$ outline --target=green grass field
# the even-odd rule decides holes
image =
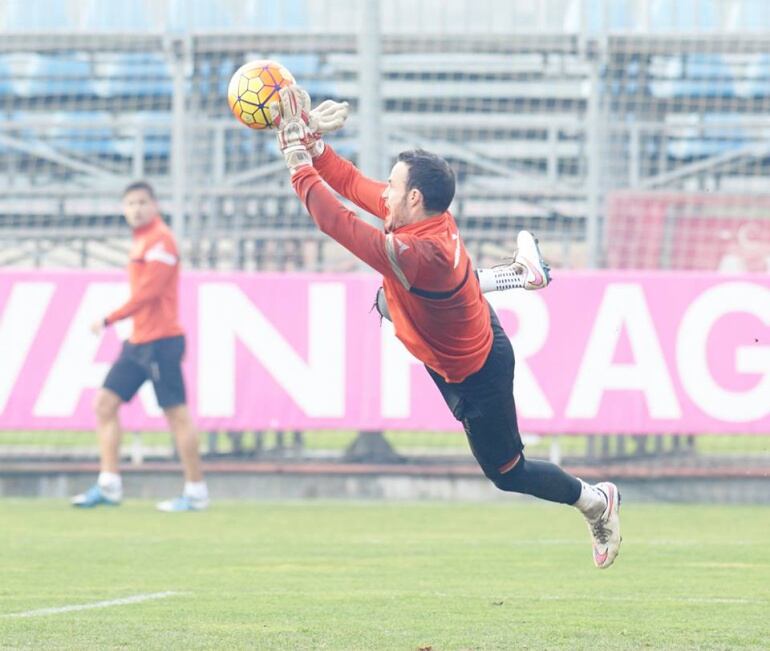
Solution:
[[[625,504],[623,514],[624,545],[615,567],[603,572],[592,568],[587,529],[578,514],[567,507],[514,500],[507,504],[387,503],[218,503],[208,513],[159,514],[146,502],[130,502],[119,508],[82,512],[51,500],[1,500],[0,505],[0,649],[421,649],[767,649],[770,645],[770,509],[758,507],[716,507]],[[41,613],[29,612],[172,592],[153,600],[84,610]]]

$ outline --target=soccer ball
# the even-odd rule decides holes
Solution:
[[[263,129],[273,127],[269,110],[269,104],[278,101],[278,93],[281,88],[295,83],[295,79],[287,69],[275,61],[264,59],[249,62],[240,67],[232,76],[228,88],[228,104],[235,117],[243,124],[253,129]]]

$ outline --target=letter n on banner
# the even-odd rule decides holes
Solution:
[[[198,414],[203,417],[232,417],[236,415],[236,341],[240,341],[280,386],[309,417],[324,418],[338,418],[345,415],[345,340],[346,294],[344,284],[338,282],[316,283],[308,285],[308,323],[298,325],[306,328],[308,335],[308,360],[302,359],[282,334],[263,314],[244,292],[235,283],[203,283],[199,289],[199,316]]]

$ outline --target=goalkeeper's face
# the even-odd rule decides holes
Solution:
[[[384,221],[384,232],[391,232],[400,227],[418,220],[419,216],[419,208],[421,204],[421,196],[419,192],[413,189],[408,191],[407,186],[409,166],[403,162],[397,162],[392,169],[387,186],[382,194],[387,208],[387,214]]]
[[[132,229],[140,228],[150,223],[159,213],[159,208],[155,199],[145,189],[137,189],[127,192],[123,198],[123,213],[127,222]]]

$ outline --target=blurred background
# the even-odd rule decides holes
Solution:
[[[243,128],[229,113],[225,94],[230,75],[246,60],[272,57],[285,65],[316,101],[329,98],[351,102],[351,120],[332,145],[370,175],[384,179],[397,152],[420,145],[448,158],[458,175],[458,192],[452,209],[476,264],[493,264],[512,253],[519,229],[534,230],[553,268],[690,270],[767,273],[770,265],[770,4],[762,0],[313,0],[266,2],[238,0],[5,0],[0,3],[0,265],[18,268],[121,268],[131,242],[120,214],[119,194],[128,181],[142,177],[154,184],[179,240],[186,269],[327,272],[359,269],[356,260],[316,230],[294,195],[272,136]],[[762,477],[770,456],[768,437],[639,436],[531,440],[532,451],[584,465],[612,462],[648,467],[754,467]],[[359,433],[319,433],[311,439],[302,432],[218,432],[207,440],[210,455],[308,459],[352,450]],[[0,454],[19,459],[39,455],[91,458],[94,435],[1,433]],[[468,459],[462,435],[391,435],[391,451]],[[134,447],[134,460],[173,454],[166,442],[148,437]]]
[[[351,101],[353,118],[333,144],[371,176],[385,178],[398,151],[421,144],[448,158],[459,174],[458,193],[453,210],[477,263],[511,252],[516,231],[525,227],[537,232],[554,266],[707,269],[723,267],[768,271],[770,263],[767,190],[770,93],[770,5],[762,0],[546,0],[520,3],[501,0],[316,1],[134,0],[117,4],[100,0],[6,0],[0,6],[0,264],[83,267],[122,265],[127,244],[115,198],[128,178],[146,178],[156,185],[183,241],[187,266],[222,269],[339,269],[352,264],[318,234],[291,193],[272,138],[245,130],[230,115],[225,101],[228,78],[245,60],[267,57],[282,61],[318,102],[325,98]],[[664,237],[649,238],[650,226]]]

